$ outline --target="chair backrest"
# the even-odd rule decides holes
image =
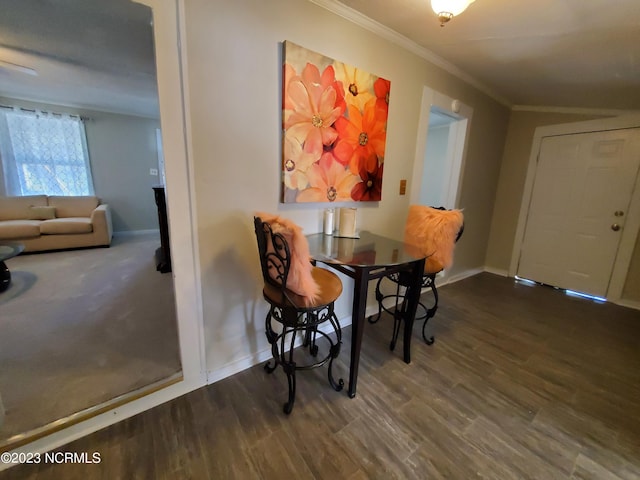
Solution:
[[[291,254],[289,246],[286,239],[282,234],[273,232],[270,224],[263,222],[260,217],[254,217],[254,222],[259,254],[264,282],[284,291],[286,289],[287,281],[291,264]]]
[[[266,285],[281,288],[284,297],[290,298],[290,291],[303,298],[293,303],[308,305],[313,304],[318,298],[320,294],[320,286],[314,278],[308,241],[303,232],[301,227],[290,220],[273,214],[260,212],[253,216],[260,222],[256,222],[256,231],[261,251],[267,253],[261,255],[262,267]],[[269,228],[264,227],[266,223]]]
[[[448,210],[443,207],[431,207],[411,204],[405,228],[405,241],[421,248],[423,253],[428,256],[425,266],[425,273],[434,273],[452,265],[454,245],[462,234],[464,227],[464,218],[461,210]]]
[[[464,218],[462,215],[461,220],[461,222],[460,227],[456,236],[455,240],[456,244],[464,232]],[[430,207],[439,210],[445,210],[449,211],[449,210],[442,206],[438,207],[432,207],[434,206]]]

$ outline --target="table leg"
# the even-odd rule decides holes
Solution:
[[[422,278],[424,270],[425,260],[424,258],[418,261],[413,262],[412,266],[410,286],[408,289],[408,302],[404,320],[403,345],[404,360],[406,364],[411,362],[411,344],[413,325],[419,302],[421,292]]]
[[[368,271],[364,271],[364,269],[356,268],[354,274],[354,281],[355,285],[354,290],[352,317],[352,330],[350,359],[349,382],[348,394],[350,398],[354,398],[356,394],[357,380],[361,347],[364,327],[368,282]]]

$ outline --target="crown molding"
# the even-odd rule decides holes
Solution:
[[[319,6],[409,51],[417,55],[463,81],[505,106],[511,108],[512,103],[489,87],[446,60],[427,49],[419,45],[408,38],[353,9],[335,0],[309,0],[310,2]]]
[[[521,105],[512,105],[512,111],[523,111],[547,113],[555,113],[574,114],[591,115],[614,116],[620,116],[640,113],[640,111],[636,110],[610,109],[588,108],[573,107],[551,106]]]

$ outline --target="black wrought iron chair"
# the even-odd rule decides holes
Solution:
[[[290,245],[290,236],[279,232],[274,232],[276,226],[263,221],[260,217],[254,217],[255,230],[264,282],[263,295],[270,306],[266,319],[266,335],[272,349],[273,363],[267,362],[264,367],[267,372],[272,373],[280,364],[288,379],[288,399],[283,408],[284,413],[290,414],[294,405],[296,390],[296,371],[320,367],[328,363],[328,381],[335,391],[343,390],[344,382],[341,378],[335,381],[332,370],[333,361],[340,353],[342,336],[340,324],[334,311],[334,302],[342,292],[342,284],[338,276],[327,270],[308,264],[311,276],[319,288],[317,294],[312,299],[288,288],[288,280],[294,275],[293,270],[297,263]],[[296,340],[301,338],[304,349],[308,347],[314,359],[311,363],[299,364],[294,359]],[[326,339],[322,346],[322,351],[328,346],[327,351],[318,359],[319,348],[317,340]],[[330,327],[330,333],[323,332],[318,326],[327,323]],[[274,330],[274,321],[282,327]]]
[[[415,319],[417,321],[424,321],[422,328],[422,337],[429,346],[434,343],[434,335],[427,337],[426,326],[430,319],[434,317],[437,311],[439,298],[436,283],[436,277],[443,269],[451,267],[454,244],[462,237],[464,229],[464,218],[462,212],[458,210],[448,210],[443,207],[432,207],[412,205],[409,210],[405,231],[405,242],[410,243],[424,250],[425,254],[429,255],[425,263],[425,270],[422,280],[421,289],[430,288],[433,294],[433,304],[429,307],[420,301]],[[376,323],[380,318],[383,311],[389,313],[394,319],[392,339],[390,343],[390,349],[394,350],[399,332],[403,315],[407,307],[407,299],[405,294],[410,278],[407,272],[398,272],[379,279],[376,285],[375,294],[379,309],[378,314],[369,318],[369,323]],[[382,294],[381,285],[385,278],[393,283],[396,290],[389,294]]]

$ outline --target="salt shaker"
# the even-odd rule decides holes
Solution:
[[[328,235],[332,235],[333,234],[334,226],[334,209],[332,208],[327,208],[329,209],[325,209],[324,216],[324,234]]]

